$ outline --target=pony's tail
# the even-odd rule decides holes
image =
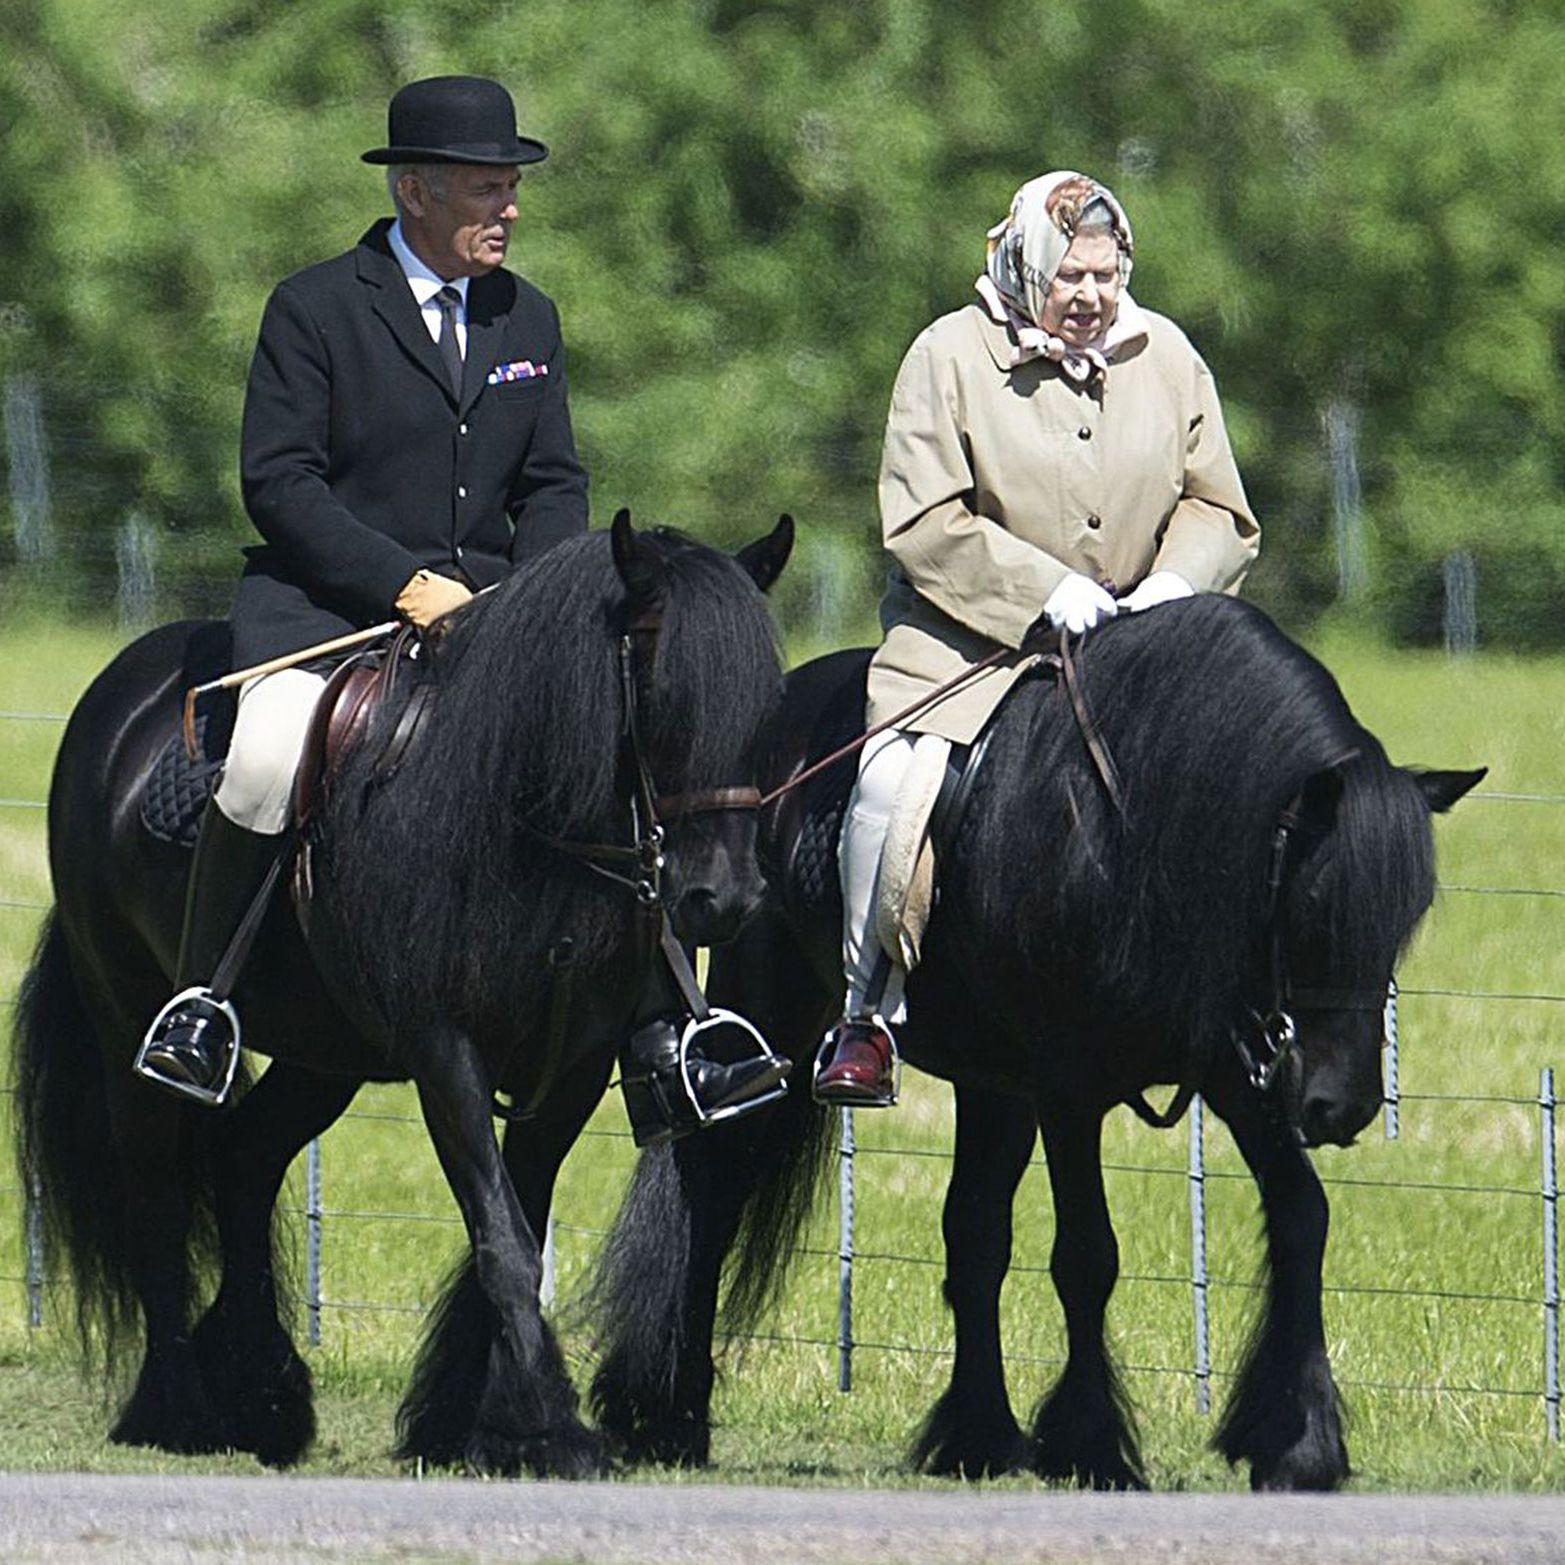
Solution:
[[[77,1326],[84,1356],[90,1356],[95,1344],[102,1348],[106,1364],[114,1361],[114,1348],[137,1324],[137,1301],[124,1247],[123,1183],[115,1166],[103,1056],[79,991],[57,911],[49,912],[33,960],[20,988],[14,1022],[15,1138],[17,1165],[23,1191],[30,1191],[40,1217],[45,1258],[65,1256],[74,1284]]]
[[[729,1282],[722,1320],[729,1336],[740,1336],[770,1304],[785,1280],[795,1240],[810,1211],[832,1138],[831,1119],[815,1109],[802,1085],[776,1106],[737,1125],[643,1152],[582,1307],[604,1352],[589,1395],[596,1418],[628,1459],[687,1465],[704,1465],[709,1453],[709,1397],[712,1373],[711,1308],[724,1269]]]
[[[728,1263],[728,1283],[723,1306],[723,1325],[728,1334],[739,1335],[753,1327],[777,1299],[790,1272],[800,1236],[814,1208],[836,1148],[840,1113],[821,1108],[812,1101],[803,1067],[796,1067],[797,1079],[787,1097],[757,1130],[765,1132],[765,1146],[756,1150],[762,1171],[758,1184],[745,1205]]]

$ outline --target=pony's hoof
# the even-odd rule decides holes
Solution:
[[[223,1419],[207,1398],[192,1359],[183,1354],[176,1365],[145,1366],[137,1384],[110,1431],[109,1440],[115,1444],[148,1447],[183,1455],[208,1454],[232,1449],[233,1442]]]
[[[1142,1475],[1123,1463],[1110,1464],[1079,1463],[1068,1465],[1038,1463],[1034,1469],[1042,1479],[1052,1482],[1069,1483],[1100,1492],[1144,1492],[1150,1487]]]
[[[1270,1465],[1252,1463],[1251,1488],[1257,1492],[1330,1492],[1339,1489],[1352,1474],[1345,1450],[1339,1445],[1334,1451],[1316,1446],[1295,1446]]]
[[[221,1416],[230,1447],[254,1454],[263,1465],[282,1469],[297,1464],[313,1443],[316,1431],[311,1373],[282,1329],[246,1339],[237,1334],[231,1322],[214,1310],[199,1325],[192,1339],[208,1400]]]
[[[514,1477],[526,1473],[536,1477],[578,1480],[605,1477],[613,1468],[606,1437],[582,1425],[567,1425],[526,1437],[505,1437],[475,1432],[465,1452],[466,1465],[482,1475]]]
[[[704,1468],[710,1464],[710,1426],[703,1421],[691,1420],[669,1420],[657,1427],[643,1427],[613,1442],[616,1455],[628,1463],[688,1469]]]
[[[919,1440],[911,1454],[914,1471],[926,1474],[976,1481],[1029,1471],[1033,1465],[1030,1443],[1014,1423],[1009,1429],[988,1430],[981,1433],[951,1434],[933,1441]]]

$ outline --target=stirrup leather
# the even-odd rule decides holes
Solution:
[[[241,1046],[241,1026],[238,1013],[227,998],[217,998],[207,985],[191,985],[176,994],[159,1010],[146,1032],[132,1066],[134,1073],[164,1090],[190,1099],[209,1107],[221,1106],[227,1098],[236,1076]],[[226,1056],[219,1085],[209,1088],[162,1074],[150,1065],[147,1058],[150,1048],[162,1042],[159,1033],[182,1007],[192,1001],[198,1001],[222,1017],[228,1025]]]

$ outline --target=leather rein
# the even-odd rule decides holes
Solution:
[[[764,808],[841,761],[859,752],[871,739],[906,722],[976,680],[978,676],[1016,656],[1017,650],[1002,646],[889,717],[793,775],[758,799],[759,807]],[[1124,813],[1123,792],[1113,759],[1102,741],[1087,704],[1078,666],[1078,655],[1072,652],[1069,632],[1062,627],[1056,651],[1028,654],[1032,666],[1045,668],[1061,674],[1080,733],[1108,798],[1118,812]]]

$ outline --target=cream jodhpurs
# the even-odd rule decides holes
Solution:
[[[283,831],[290,822],[292,785],[315,704],[327,681],[324,676],[299,669],[288,669],[248,681],[241,687],[235,724],[227,761],[213,802],[232,823],[255,833],[273,834]]]
[[[861,749],[857,778],[849,798],[838,853],[844,908],[843,958],[846,983],[845,1015],[867,1015],[866,994],[882,947],[872,925],[882,856],[899,788],[913,757],[916,735],[886,729]],[[876,1010],[887,1022],[898,1023],[906,1017],[903,995],[907,971],[893,959],[888,980]]]

